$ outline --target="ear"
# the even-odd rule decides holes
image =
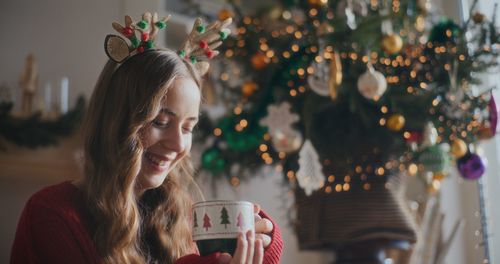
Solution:
[[[200,75],[201,76],[203,76],[208,72],[209,68],[209,63],[205,61],[200,61],[196,63],[195,66],[196,69]]]
[[[110,59],[118,63],[120,63],[128,57],[130,56],[130,52],[129,47],[125,40],[122,38],[116,35],[107,35],[105,39],[105,43],[104,44],[106,53]]]

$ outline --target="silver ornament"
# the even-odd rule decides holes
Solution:
[[[368,70],[359,77],[357,84],[359,92],[366,98],[371,100],[375,100],[379,98],[386,91],[387,87],[387,82],[384,75],[376,70],[370,65],[368,65]]]

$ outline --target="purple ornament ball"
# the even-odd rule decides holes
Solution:
[[[464,156],[463,157],[458,159],[457,162],[458,169],[461,175],[466,179],[471,180],[475,180],[479,178],[484,174],[485,170],[485,163],[483,159],[478,155],[473,153],[469,153]]]

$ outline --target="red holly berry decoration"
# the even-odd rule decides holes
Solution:
[[[205,53],[208,58],[211,59],[216,55],[214,53],[213,50],[208,49]]]
[[[137,49],[137,51],[140,53],[144,52],[145,48],[145,47],[141,45],[141,47],[140,45]]]
[[[141,40],[144,41],[148,41],[149,39],[149,33],[142,33],[141,36]]]
[[[208,42],[207,44],[206,40],[201,40],[199,43],[199,47],[202,49],[206,49],[208,46]]]
[[[133,29],[129,27],[125,27],[124,29],[123,27],[123,33],[122,31],[123,35],[124,35],[128,38],[132,36],[134,31],[133,30]]]

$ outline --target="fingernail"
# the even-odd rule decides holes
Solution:
[[[218,258],[218,262],[221,264],[229,263],[231,260],[231,256],[229,254],[225,253],[223,254],[221,254]]]

